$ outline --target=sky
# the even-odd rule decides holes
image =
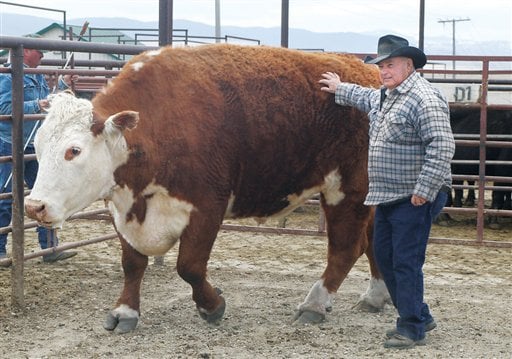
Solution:
[[[289,27],[309,30],[315,32],[348,32],[381,34],[385,31],[399,34],[408,38],[413,45],[417,41],[419,32],[419,14],[420,0],[289,0]],[[470,19],[467,21],[455,21],[456,40],[485,41],[510,41],[512,37],[512,0],[425,0],[425,38],[438,36],[453,37],[453,22],[443,23],[438,21]],[[244,26],[279,27],[281,23],[281,0],[173,0],[173,18],[195,21],[215,25],[215,2],[219,1],[221,26]],[[144,21],[158,21],[159,0],[47,0],[17,0],[17,4],[65,10],[68,21],[74,18],[101,17],[124,17]],[[10,5],[0,4],[0,13],[19,13],[52,18],[62,22],[62,13],[28,9]]]

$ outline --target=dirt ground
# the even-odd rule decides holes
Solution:
[[[324,237],[258,234],[222,230],[219,234],[209,265],[209,281],[223,290],[227,305],[225,316],[219,325],[208,325],[199,316],[192,301],[190,288],[175,271],[176,247],[165,256],[163,266],[157,265],[151,260],[143,282],[141,301],[141,317],[138,328],[133,333],[118,335],[103,330],[102,323],[121,290],[123,274],[120,264],[120,247],[116,239],[77,248],[78,255],[68,261],[45,265],[39,258],[25,262],[25,312],[12,312],[11,307],[11,270],[0,268],[0,358],[376,358],[512,358],[512,352],[512,282],[511,249],[437,244],[429,245],[425,272],[426,298],[438,323],[438,328],[427,335],[427,345],[404,351],[383,349],[384,332],[392,326],[396,316],[395,310],[389,305],[381,313],[363,313],[352,308],[366,288],[369,279],[366,257],[360,259],[340,288],[331,312],[324,323],[304,326],[292,324],[293,314],[323,270],[325,262],[326,242]],[[113,229],[109,223],[76,220],[68,223],[59,233],[62,242],[71,242],[111,233]],[[475,238],[474,225],[466,219],[460,219],[453,227],[434,226],[433,237]],[[316,210],[308,208],[302,213],[291,215],[288,227],[315,228],[317,219]],[[511,240],[512,223],[505,221],[501,231],[486,231],[486,239]],[[28,230],[26,240],[27,252],[36,249],[34,230]]]

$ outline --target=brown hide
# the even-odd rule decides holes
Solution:
[[[324,318],[331,305],[331,295],[335,293],[358,258],[366,250],[373,279],[379,277],[368,242],[371,216],[369,208],[363,205],[368,183],[367,175],[368,125],[366,115],[354,109],[335,105],[332,94],[320,91],[319,80],[323,72],[336,71],[343,80],[367,86],[380,86],[377,69],[352,56],[326,53],[316,54],[278,48],[213,45],[191,48],[165,48],[158,54],[151,52],[139,55],[130,61],[111,85],[93,99],[96,123],[93,129],[97,135],[103,130],[102,121],[112,115],[126,110],[139,112],[137,127],[124,133],[130,153],[127,163],[118,168],[114,174],[117,183],[134,191],[135,201],[125,220],[145,222],[148,188],[166,188],[172,196],[194,204],[188,223],[181,234],[176,268],[178,273],[192,288],[192,296],[201,317],[211,323],[218,322],[224,314],[225,300],[206,279],[207,265],[216,236],[225,213],[234,217],[265,217],[281,211],[289,205],[287,196],[300,195],[306,189],[317,191],[325,180],[325,176],[337,170],[341,176],[341,190],[346,195],[341,202],[326,202],[330,197],[321,197],[328,230],[327,267],[298,310],[298,322],[315,323]],[[124,333],[135,328],[138,317],[125,309],[130,308],[139,313],[140,286],[147,259],[128,244],[121,234],[125,283],[115,309],[109,313],[104,328]],[[378,309],[384,305],[384,299],[371,299],[367,304]],[[153,182],[158,186],[147,186]]]
[[[339,167],[342,178],[342,191],[359,193],[361,204],[367,189],[366,165],[368,123],[365,115],[354,109],[335,105],[332,94],[321,92],[318,81],[323,72],[336,71],[342,80],[377,87],[379,83],[377,69],[348,54],[308,53],[280,48],[211,45],[191,48],[164,48],[158,56],[140,55],[132,59],[108,88],[93,99],[94,111],[103,119],[115,113],[126,110],[139,111],[140,119],[136,129],[125,134],[131,153],[128,163],[115,172],[116,183],[129,185],[137,195],[152,181],[169,189],[170,194],[193,203],[199,209],[221,219],[231,192],[236,198],[232,211],[235,217],[264,217],[277,212],[287,206],[286,196],[320,184],[326,174]],[[145,205],[142,197],[133,208],[140,222],[144,219]],[[137,72],[133,64],[144,64]]]

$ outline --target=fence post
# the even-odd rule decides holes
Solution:
[[[173,23],[173,0],[160,0],[159,3],[159,46],[172,45]]]
[[[24,94],[23,93],[23,78],[24,74],[23,57],[23,44],[11,49],[12,73],[12,153],[13,157],[12,174],[12,193],[13,197],[12,216],[12,261],[11,284],[12,291],[11,300],[11,307],[15,310],[23,311],[25,307],[24,302],[24,203],[24,189],[23,185],[24,173],[23,122],[24,118],[23,109]]]
[[[482,243],[484,239],[484,207],[485,193],[484,188],[485,184],[486,168],[485,162],[486,160],[487,114],[487,95],[489,75],[489,60],[485,59],[482,64],[482,92],[480,98],[480,136],[479,157],[480,161],[479,166],[479,182],[478,193],[477,218],[477,236],[476,240],[478,243]]]

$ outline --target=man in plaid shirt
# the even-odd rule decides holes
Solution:
[[[366,88],[358,85],[342,82],[336,73],[330,72],[323,74],[320,83],[325,86],[320,89],[335,94],[335,103],[345,106],[352,106],[367,113],[370,121],[368,170],[369,178],[369,190],[364,204],[376,206],[373,243],[376,260],[399,316],[396,323],[396,327],[386,332],[385,347],[403,349],[425,344],[425,333],[435,328],[436,324],[423,297],[424,290],[422,269],[432,222],[439,213],[446,202],[447,194],[451,187],[451,171],[450,164],[456,147],[450,125],[448,103],[442,94],[414,70],[425,66],[426,56],[420,49],[409,46],[407,39],[387,34],[379,39],[378,54],[375,59],[369,58],[364,62],[378,65],[383,86],[379,89]]]

